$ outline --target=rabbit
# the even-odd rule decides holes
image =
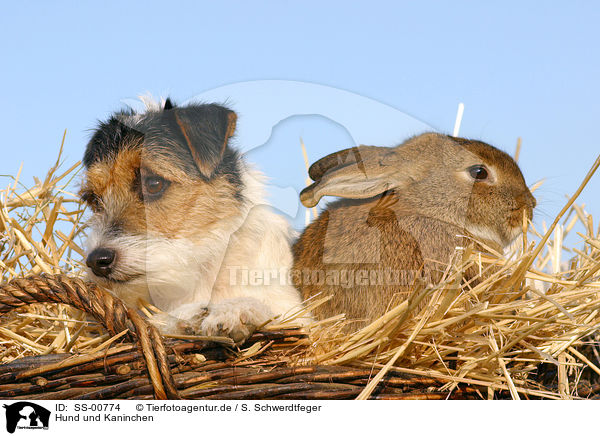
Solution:
[[[425,133],[409,139],[396,147],[358,146],[333,153],[315,162],[309,169],[309,175],[314,182],[300,193],[300,200],[307,207],[315,207],[323,196],[334,196],[342,198],[327,205],[317,219],[308,226],[293,245],[296,284],[306,299],[322,292],[333,297],[313,311],[316,317],[322,319],[344,313],[356,328],[381,316],[390,308],[409,297],[412,285],[418,280],[431,284],[438,283],[459,247],[478,242],[499,252],[522,233],[523,213],[531,221],[536,203],[516,162],[506,153],[484,142],[435,133]]]

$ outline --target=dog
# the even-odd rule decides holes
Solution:
[[[158,102],[146,100],[146,111],[121,110],[99,123],[86,147],[83,159],[85,173],[80,195],[93,212],[86,249],[88,278],[109,289],[134,308],[140,299],[150,302],[166,314],[152,318],[163,333],[191,333],[199,335],[228,336],[239,344],[258,327],[274,317],[284,317],[302,309],[300,293],[285,277],[293,262],[290,245],[294,236],[286,219],[273,211],[264,200],[263,178],[230,144],[235,132],[237,116],[235,112],[219,104],[193,104],[178,106],[168,99]],[[302,325],[309,321],[310,315],[302,315],[296,320]]]

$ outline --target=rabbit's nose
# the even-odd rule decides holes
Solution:
[[[529,190],[527,193],[528,203],[533,210],[537,205],[537,202],[535,198]]]
[[[535,198],[528,189],[526,191],[522,193],[517,197],[517,201],[533,209],[537,206],[537,202]]]

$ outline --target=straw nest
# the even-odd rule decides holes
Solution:
[[[33,187],[22,186],[17,173],[0,193],[0,306],[0,398],[360,398],[539,398],[558,399],[591,398],[600,395],[600,229],[594,229],[594,219],[574,202],[600,164],[600,157],[552,224],[539,230],[524,221],[526,231],[509,256],[462,251],[439,285],[413,291],[412,297],[355,334],[345,334],[343,315],[300,329],[293,326],[293,319],[255,334],[240,350],[222,338],[160,337],[140,315],[156,310],[148,305],[135,312],[104,291],[80,280],[85,209],[71,189],[76,183],[79,164],[64,169],[58,160],[43,180],[36,180]],[[462,271],[474,265],[489,276],[475,285],[462,284]],[[564,239],[571,234],[575,248],[565,247]],[[308,310],[324,301],[308,301]],[[426,297],[431,302],[425,306],[418,304]]]

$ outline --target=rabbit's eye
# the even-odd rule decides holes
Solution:
[[[488,177],[488,172],[484,165],[474,165],[468,169],[470,175],[474,180],[479,181],[486,180]]]

